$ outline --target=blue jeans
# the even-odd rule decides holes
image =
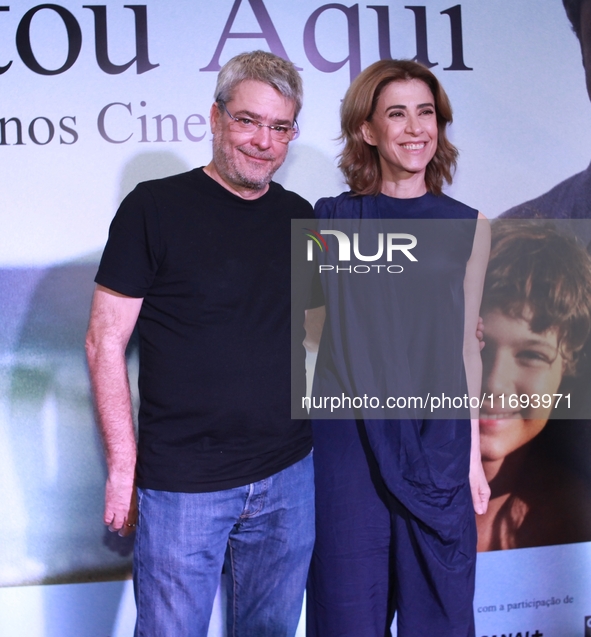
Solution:
[[[139,514],[134,557],[134,581],[137,609],[136,637],[206,637],[213,603],[223,564],[228,577],[227,637],[293,637],[297,628],[314,537],[314,490],[312,457],[310,455],[286,469],[263,480],[237,488],[207,493],[181,493],[138,489]]]

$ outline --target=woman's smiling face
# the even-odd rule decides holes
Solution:
[[[513,318],[496,309],[486,312],[483,317],[485,346],[482,352],[483,366],[483,392],[487,396],[480,414],[481,453],[484,461],[500,460],[532,440],[545,426],[552,410],[554,399],[552,395],[558,391],[564,372],[564,360],[559,351],[557,330],[552,329],[540,334],[532,332],[528,318],[529,311],[526,307],[523,318]],[[509,399],[510,395],[529,397],[530,406],[523,408],[510,408]],[[552,396],[552,400],[543,400],[543,395]],[[536,403],[536,395],[539,396],[539,406],[531,406]],[[504,394],[504,407],[501,401]]]
[[[434,96],[426,83],[418,79],[394,81],[387,85],[381,92],[371,121],[366,121],[362,128],[363,139],[378,150],[383,181],[395,181],[415,174],[424,178],[426,168],[437,150],[438,130]]]

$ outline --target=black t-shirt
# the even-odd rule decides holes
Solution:
[[[231,193],[199,169],[175,176],[140,184],[123,201],[113,221],[95,282],[127,296],[144,298],[138,321],[140,340],[140,391],[138,485],[144,488],[186,492],[205,492],[235,487],[268,477],[303,458],[311,450],[311,434],[307,420],[291,420],[290,414],[290,219],[312,217],[312,207],[300,197],[271,182],[268,192],[256,200],[245,200]],[[304,377],[304,349],[299,347],[300,360],[293,362],[300,384]],[[304,290],[291,314],[303,322]]]

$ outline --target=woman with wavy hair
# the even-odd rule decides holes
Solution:
[[[458,152],[445,135],[452,118],[450,102],[434,74],[413,61],[383,60],[365,69],[350,86],[341,107],[343,149],[339,165],[351,190],[333,198],[321,199],[316,206],[320,234],[325,234],[328,248],[320,254],[321,278],[326,304],[326,318],[315,372],[313,397],[348,397],[372,396],[373,381],[393,397],[405,391],[417,398],[426,387],[445,390],[448,396],[479,396],[481,365],[477,332],[478,313],[490,242],[488,222],[477,223],[479,212],[442,194],[443,181],[450,183]],[[309,579],[308,600],[308,636],[387,636],[396,611],[399,637],[470,637],[474,635],[473,602],[476,537],[474,514],[486,511],[489,492],[480,461],[478,415],[476,410],[435,418],[424,409],[407,413],[341,408],[336,419],[324,420],[322,409],[313,409],[316,484],[317,538]],[[365,220],[387,224],[391,219],[418,230],[387,234],[389,250],[380,267],[376,256],[359,258],[371,263],[345,271],[331,240],[345,240],[343,228],[355,228],[354,254],[368,254],[368,245],[362,246]],[[392,237],[410,241],[397,269],[385,259],[402,252],[391,244]],[[376,277],[362,279],[372,266]]]

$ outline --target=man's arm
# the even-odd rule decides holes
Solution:
[[[98,285],[93,298],[90,321],[86,339],[86,349],[91,381],[99,424],[104,443],[108,473],[106,485],[104,523],[113,531],[123,536],[132,532],[137,516],[135,496],[136,443],[125,354],[126,347],[137,320],[143,299],[128,297]]]

